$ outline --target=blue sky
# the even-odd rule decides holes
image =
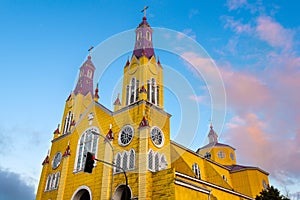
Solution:
[[[1,72],[0,87],[2,94],[0,122],[0,160],[0,180],[12,180],[10,184],[19,183],[26,199],[32,199],[40,177],[41,164],[50,146],[53,131],[61,120],[65,101],[75,84],[79,67],[87,55],[87,50],[91,45],[95,46],[115,35],[136,28],[142,17],[141,9],[148,4],[147,20],[152,27],[163,28],[185,34],[195,40],[210,56],[216,65],[223,80],[227,99],[225,124],[215,124],[224,128],[220,134],[220,141],[236,146],[239,163],[258,166],[270,172],[270,181],[284,193],[293,194],[299,192],[300,178],[300,149],[298,145],[300,141],[299,108],[300,97],[298,93],[300,85],[300,51],[299,46],[300,36],[300,22],[297,14],[298,2],[253,0],[224,0],[176,2],[172,1],[100,1],[92,0],[40,1],[2,0],[0,4],[0,20],[1,24],[0,41],[0,68]],[[204,144],[211,113],[211,98],[209,88],[201,77],[179,56],[167,51],[157,50],[156,52],[165,68],[178,73],[185,78],[195,92],[186,95],[186,99],[197,103],[201,119],[197,133],[189,147],[194,150]],[[123,67],[130,53],[126,53],[115,60],[99,81],[101,102],[110,109],[112,100],[118,91],[110,86],[108,77],[115,77],[116,81],[122,75]],[[170,88],[165,91],[169,104],[165,104],[165,109],[172,114],[172,136],[175,140],[179,126],[185,105],[176,95],[176,85],[169,79]],[[182,57],[187,58],[196,65],[203,61],[191,50],[182,53]],[[16,199],[17,191],[0,191],[0,198]],[[132,49],[134,40],[134,33],[132,32]],[[116,44],[110,48],[119,48]]]

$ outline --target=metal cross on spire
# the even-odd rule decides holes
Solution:
[[[88,50],[89,54],[90,57],[92,50],[92,49],[95,47],[91,46]]]
[[[208,120],[210,121],[210,127],[212,130],[213,126],[212,123],[212,119]]]
[[[146,11],[149,7],[148,6],[144,6],[144,9],[140,11],[144,13],[144,17],[146,17]]]

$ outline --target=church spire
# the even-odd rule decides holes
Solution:
[[[85,96],[86,95],[90,92],[92,96],[93,94],[93,78],[95,69],[94,65],[91,60],[91,55],[89,54],[88,58],[83,64],[80,68],[80,72],[78,80],[76,87],[74,91],[75,95],[76,95],[79,93]],[[92,49],[92,46],[89,50],[89,53]]]
[[[209,141],[209,143],[217,143],[218,141],[218,136],[216,132],[214,131],[213,126],[211,121],[210,126],[210,130],[208,135]]]
[[[149,6],[145,6],[145,8],[141,11],[144,12],[144,16],[141,23],[139,25],[135,31],[136,33],[136,38],[135,45],[133,53],[133,55],[140,59],[141,56],[145,56],[149,58],[150,58],[154,55],[154,51],[152,41],[152,35],[153,31],[147,21],[146,14],[146,10],[148,7]]]

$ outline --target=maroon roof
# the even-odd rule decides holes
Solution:
[[[119,93],[113,105],[121,105],[121,100],[120,102]]]
[[[143,118],[141,122],[140,123],[139,128],[141,128],[149,126],[149,123],[145,116],[143,116]]]
[[[268,175],[269,173],[257,167],[250,166],[234,165],[223,165],[230,170],[232,172],[241,171],[249,169],[255,169],[260,171]]]
[[[138,28],[143,27],[150,27],[149,22],[148,24],[147,19],[144,15],[143,20],[139,25]]]
[[[216,147],[228,147],[233,149],[234,150],[236,149],[234,148],[229,145],[217,142],[218,143],[210,143],[198,149],[197,152],[202,149]]]
[[[48,154],[42,163],[42,165],[48,164],[49,162],[49,157]]]
[[[145,88],[143,84],[140,90],[140,93],[147,93],[146,89]]]
[[[154,54],[154,49],[152,48],[147,48],[143,49],[141,48],[139,49],[134,49],[133,54],[134,55],[138,58],[140,58],[142,56],[146,56],[147,58],[151,58]]]
[[[117,99],[115,101],[113,105],[121,105],[121,103],[119,97],[117,97]]]
[[[99,99],[99,93],[98,95],[99,90],[98,89],[98,83],[95,90],[95,92],[94,97],[98,99]]]
[[[95,67],[91,60],[91,56],[88,56],[88,59],[84,62],[80,68],[80,74],[74,92],[76,96],[79,92],[80,93],[85,96],[86,95],[90,92],[92,96],[94,95],[93,92],[93,79],[95,68]],[[93,74],[88,74],[91,73]]]

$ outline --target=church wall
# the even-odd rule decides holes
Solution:
[[[263,173],[256,169],[249,169],[247,170],[233,172],[231,176],[232,176],[233,184],[235,191],[237,191],[253,197],[254,199],[255,197],[255,196],[261,192],[264,187],[263,184],[263,180],[267,181],[266,182],[267,185],[268,183],[268,179],[267,175]]]
[[[229,147],[220,147],[216,146],[218,147],[214,147],[211,149],[212,159],[213,160],[223,165],[231,165],[236,164],[236,158],[235,153],[233,149]],[[218,154],[220,151],[224,152],[224,158],[220,158],[218,155]],[[231,154],[233,154],[233,158],[235,159],[231,159],[230,153]]]
[[[178,185],[175,185],[175,194],[176,200],[182,200],[182,199],[186,200],[190,199],[199,200],[209,200],[209,195],[200,192],[189,188]]]
[[[175,172],[173,168],[168,169],[157,172],[154,172],[152,176],[153,176],[152,181],[152,198],[149,199],[158,199],[162,200],[167,199],[175,199],[175,183],[174,185]]]

